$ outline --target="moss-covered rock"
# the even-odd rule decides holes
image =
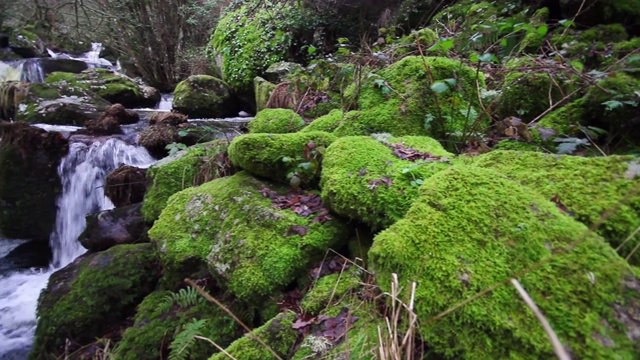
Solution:
[[[276,84],[269,82],[261,77],[257,76],[254,79],[254,88],[256,108],[258,112],[265,109],[271,95],[276,86]]]
[[[216,62],[215,56],[222,55],[222,70],[224,78],[236,91],[247,92],[251,90],[252,82],[255,76],[261,76],[268,66],[284,59],[292,40],[289,27],[290,20],[298,17],[298,9],[292,4],[281,4],[275,11],[270,4],[258,3],[254,5],[242,5],[226,13],[219,21],[215,30],[212,35],[210,45],[213,50],[211,61]]]
[[[266,345],[281,358],[288,358],[288,355],[297,338],[298,334],[297,330],[293,330],[293,324],[297,315],[291,311],[287,311],[279,314],[262,326],[241,338],[233,342],[225,351],[230,354],[236,359],[241,360],[253,360],[257,359],[270,360],[275,360],[276,356],[268,349],[262,343]],[[221,353],[210,357],[209,360],[226,360],[228,356]],[[261,342],[254,339],[259,338]]]
[[[360,91],[359,102],[361,113],[348,121],[343,121],[335,131],[336,136],[365,135],[381,132],[391,133],[396,136],[411,135],[431,135],[440,138],[479,127],[477,112],[472,108],[477,105],[478,89],[485,87],[483,74],[457,60],[441,57],[431,57],[409,56],[381,70],[376,74],[370,75]]]
[[[340,109],[333,109],[327,114],[319,117],[314,120],[306,126],[299,131],[302,132],[321,131],[328,132],[332,132],[338,127],[345,117],[345,116],[349,116],[351,112],[346,114]]]
[[[50,235],[54,227],[57,209],[56,200],[61,191],[61,185],[57,169],[58,164],[67,151],[67,141],[57,133],[50,133],[38,128],[31,127],[23,123],[13,123],[1,122],[0,127],[0,233],[10,238],[31,239],[47,243]]]
[[[332,134],[317,131],[311,132],[284,134],[250,134],[242,135],[234,139],[229,147],[229,156],[234,165],[242,168],[258,176],[264,177],[282,183],[289,184],[292,176],[297,176],[303,184],[308,185],[315,184],[320,173],[323,152],[336,138]]]
[[[134,324],[125,331],[115,350],[114,359],[125,360],[153,360],[167,357],[169,353],[169,347],[176,336],[190,322],[204,320],[204,325],[199,329],[198,333],[224,347],[230,344],[235,338],[239,325],[227,314],[215,305],[208,302],[198,294],[194,297],[188,296],[187,289],[182,289],[175,293],[168,291],[156,291],[147,296],[137,308]],[[218,349],[206,341],[195,341],[182,351],[188,353],[191,359],[205,359]],[[177,354],[179,349],[171,349]]]
[[[12,114],[13,120],[31,123],[41,123],[57,125],[83,125],[88,120],[97,119],[110,103],[81,87],[61,82],[57,83],[25,83],[17,84],[9,82],[0,83],[0,111],[4,114]]]
[[[577,85],[578,77],[553,60],[536,61],[526,58],[518,58],[508,62],[506,66],[508,72],[502,85],[501,92],[496,105],[496,114],[501,119],[511,116],[516,116],[528,122],[536,118],[550,107],[550,102],[554,104],[565,98]],[[552,68],[552,72],[541,70]]]
[[[174,96],[173,109],[192,118],[215,118],[233,116],[237,115],[237,107],[226,83],[220,79],[207,75],[192,75],[178,84],[174,91]]]
[[[83,256],[51,276],[47,287],[41,294],[38,304],[38,322],[35,334],[34,347],[29,355],[29,359],[51,359],[63,355],[66,349],[72,352],[78,348],[91,343],[104,335],[131,315],[135,307],[145,296],[153,291],[159,276],[155,252],[150,244],[120,245],[103,252]],[[70,349],[65,348],[67,341],[71,344]]]
[[[633,358],[638,352],[637,324],[627,316],[639,310],[640,294],[637,290],[640,280],[637,273],[598,236],[563,212],[552,202],[534,192],[535,188],[525,187],[487,169],[455,167],[432,176],[421,188],[421,192],[404,219],[377,235],[369,255],[380,287],[388,291],[392,273],[397,273],[401,281],[417,281],[419,285],[415,296],[416,312],[420,319],[432,319],[437,315],[495,285],[491,292],[484,294],[433,322],[422,322],[419,329],[431,349],[448,357],[466,359],[521,358],[554,358],[551,344],[540,323],[507,281],[511,277],[516,277],[537,304],[565,346],[577,358]]]
[[[146,85],[137,83],[131,78],[108,69],[100,68],[90,68],[78,74],[63,72],[54,72],[48,75],[46,79],[46,83],[61,83],[79,87],[95,93],[111,103],[119,103],[128,108],[139,107],[154,107],[160,99],[159,92],[148,93],[145,89]]]
[[[556,196],[561,204],[574,214],[575,219],[589,226],[593,226],[603,221],[602,225],[595,230],[615,248],[634,231],[640,222],[640,196],[633,193],[633,188],[640,183],[638,175],[638,160],[628,156],[613,156],[589,158],[528,152],[502,151],[494,151],[465,161],[470,161],[477,166],[491,168],[500,172],[509,178],[533,189],[549,200]],[[625,246],[619,253],[625,257],[639,240],[635,240]],[[602,218],[603,214],[616,209],[616,211]],[[640,263],[637,253],[635,263]]]
[[[428,137],[413,137],[409,136],[397,138],[378,136],[378,140],[371,137],[340,137],[326,150],[321,178],[322,196],[327,205],[335,212],[348,218],[361,221],[377,229],[383,228],[402,218],[417,195],[420,184],[435,173],[450,166],[446,159],[451,155],[435,140]],[[407,153],[427,153],[433,156],[429,159],[412,161],[402,158],[402,151],[397,155],[393,154],[396,148],[407,149]]]
[[[147,179],[149,185],[144,197],[142,212],[145,220],[151,222],[157,219],[171,195],[189,187],[196,186],[217,177],[229,175],[232,170],[228,165],[226,154],[228,143],[224,138],[207,143],[201,144],[191,147],[172,156],[161,160],[147,170]]]
[[[274,108],[272,109],[266,109],[262,110],[256,114],[255,118],[250,121],[247,126],[252,133],[290,133],[295,132],[305,126],[305,122],[301,116],[291,109]]]
[[[343,298],[352,290],[358,288],[361,280],[359,275],[360,271],[358,267],[352,266],[342,272],[328,275],[318,278],[308,292],[304,296],[300,304],[306,314],[318,315],[329,306],[342,302]]]
[[[289,209],[279,209],[272,204],[272,199],[264,195],[286,193],[288,189],[255,179],[248,172],[239,172],[233,176],[217,179],[197,187],[184,190],[171,197],[167,205],[149,233],[160,250],[160,257],[166,271],[180,276],[201,269],[205,264],[220,286],[228,290],[241,300],[256,306],[275,291],[289,284],[306,271],[306,266],[324,255],[327,249],[345,240],[348,232],[344,224],[336,219],[318,218],[314,215],[304,216]],[[323,212],[318,208],[309,212]]]

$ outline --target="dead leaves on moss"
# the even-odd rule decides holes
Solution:
[[[329,210],[324,206],[320,195],[312,193],[303,193],[299,191],[291,191],[284,195],[279,194],[271,189],[264,188],[260,191],[263,196],[272,199],[272,205],[279,209],[290,209],[299,215],[306,217],[313,215],[315,215],[311,222],[318,222],[322,223],[332,219],[329,214]],[[291,233],[296,233],[302,236],[306,235],[306,229],[302,229],[304,226],[293,225],[289,231]]]
[[[421,160],[430,161],[447,162],[449,161],[448,157],[435,155],[428,152],[423,152],[406,145],[402,143],[390,143],[386,144],[393,149],[393,154],[397,157],[404,160],[413,161]]]

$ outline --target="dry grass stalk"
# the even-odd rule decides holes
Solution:
[[[392,276],[390,293],[384,293],[391,298],[391,311],[390,315],[385,317],[386,331],[384,335],[382,328],[378,325],[378,355],[380,360],[413,360],[415,352],[414,345],[414,339],[416,335],[417,321],[417,316],[414,311],[416,284],[414,281],[411,285],[410,300],[408,304],[404,303],[400,298],[401,288],[399,284],[398,276],[394,273]]]

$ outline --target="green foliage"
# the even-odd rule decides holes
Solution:
[[[290,109],[274,108],[268,108],[260,111],[247,125],[251,133],[292,133],[302,128],[306,124],[302,117],[294,111]]]
[[[207,320],[205,319],[197,320],[192,318],[192,321],[184,325],[179,333],[174,338],[170,346],[169,360],[185,360],[189,358],[190,351],[190,347],[196,339],[196,336],[202,336],[201,330],[206,324]]]
[[[192,287],[186,287],[188,288],[183,288],[176,292],[166,295],[165,299],[165,303],[171,304],[175,303],[184,308],[197,305],[198,302],[202,303],[206,300]]]

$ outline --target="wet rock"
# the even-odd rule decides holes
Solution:
[[[155,288],[159,274],[155,252],[150,244],[117,245],[105,251],[82,256],[64,268],[54,273],[40,296],[37,309],[38,323],[35,333],[34,347],[30,354],[30,359],[44,359],[55,358],[64,354],[65,350],[73,352],[105,335],[111,330],[123,326],[123,322],[134,313],[136,305]]]
[[[50,132],[21,123],[13,123],[1,122],[0,130],[0,231],[9,238],[30,239],[47,242],[55,223],[56,207],[56,199],[61,190],[60,180],[57,171],[57,166],[67,150],[67,140],[58,133]]]
[[[80,73],[83,71],[88,69],[88,65],[83,61],[71,59],[57,58],[42,58],[37,60],[42,68],[42,69],[45,74],[49,74],[55,72]]]
[[[141,207],[141,203],[131,205],[110,210],[102,211],[96,214],[91,214],[86,217],[87,225],[85,229],[78,239],[81,244],[90,251],[96,252],[108,249],[116,245],[137,243],[142,242],[145,228],[145,224],[140,211]]]
[[[146,174],[147,170],[132,166],[124,165],[108,174],[106,180],[105,193],[117,208],[137,203],[143,200],[146,189]]]
[[[150,153],[152,155],[157,158],[161,158],[167,156],[169,152],[166,147],[171,144],[179,140],[178,130],[174,127],[158,125],[152,125],[145,128],[139,135],[139,143],[147,149]]]
[[[4,269],[13,271],[23,269],[39,268],[42,269],[48,267],[52,258],[52,252],[48,243],[41,241],[29,241],[18,246],[3,258],[3,263],[0,267],[0,274]]]
[[[175,88],[173,108],[174,110],[187,115],[192,118],[213,118],[228,117],[236,115],[238,110],[227,84],[223,81],[217,78],[206,75],[194,75],[179,83]]]
[[[102,117],[111,117],[117,120],[118,123],[122,125],[130,124],[134,124],[140,120],[139,114],[134,111],[126,109],[122,104],[113,104],[107,108]]]
[[[114,135],[123,133],[119,123],[114,117],[104,116],[97,120],[90,120],[86,122],[86,129],[82,129],[76,132],[78,134],[85,134],[97,136]]]
[[[187,123],[187,116],[176,112],[156,112],[151,115],[149,122],[150,125],[164,125],[177,126],[181,124]]]

